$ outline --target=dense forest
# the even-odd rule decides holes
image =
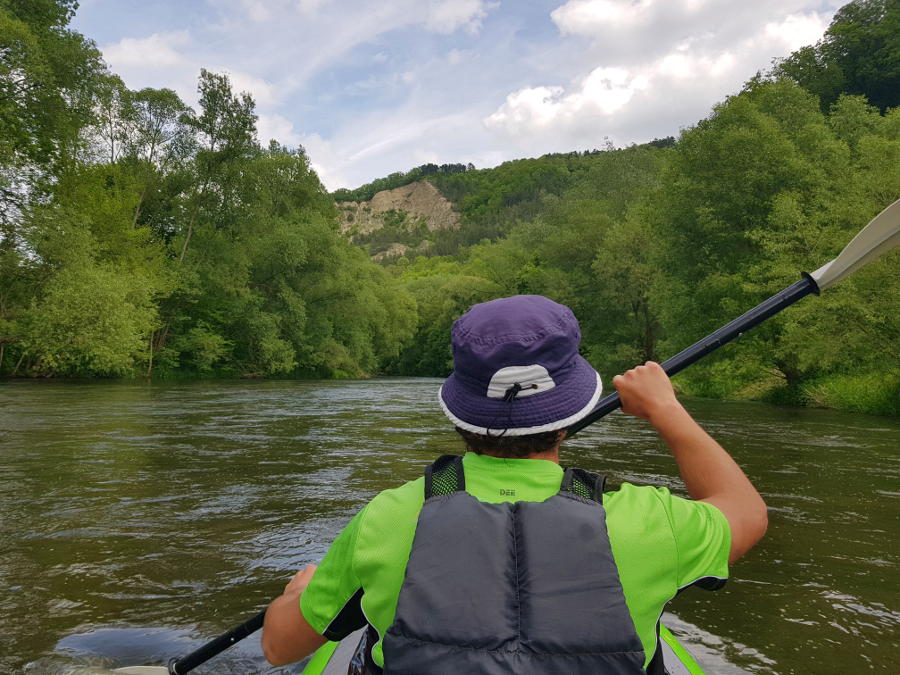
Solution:
[[[76,4],[71,0],[0,0],[0,376],[254,376],[353,377],[380,373],[445,376],[450,368],[449,331],[452,320],[473,303],[512,293],[542,293],[571,306],[583,324],[585,355],[606,378],[638,362],[670,355],[833,257],[868,220],[900,194],[900,11],[893,0],[856,0],[840,10],[822,41],[778,61],[677,137],[637,146],[558,154],[478,170],[470,164],[426,165],[329,196],[301,150],[258,142],[252,98],[233,91],[227,76],[202,71],[197,111],[168,89],[131,91],[107,69],[93,43],[68,27]],[[800,303],[676,379],[680,390],[691,394],[819,405],[884,414],[900,414],[900,265],[895,251],[817,298]],[[414,234],[429,241],[423,256],[372,262],[364,249],[339,235],[336,201],[358,201],[416,180],[431,180],[461,213],[461,228]]]
[[[415,322],[415,303],[384,270],[338,234],[336,208],[301,150],[271,144],[263,148],[257,139],[254,102],[248,95],[234,93],[226,76],[203,71],[198,82],[199,110],[189,109],[171,89],[130,91],[105,66],[93,43],[66,27],[76,6],[72,0],[2,0],[0,10],[0,207],[0,373],[7,376],[252,375],[358,376],[378,371],[410,339]]]

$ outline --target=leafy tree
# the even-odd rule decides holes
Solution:
[[[603,373],[618,373],[648,360],[660,360],[657,348],[660,332],[659,318],[653,303],[653,288],[663,281],[653,260],[659,255],[657,239],[648,224],[657,215],[646,213],[653,206],[646,202],[635,206],[625,220],[613,224],[607,229],[599,246],[592,267],[595,276],[593,296],[597,314],[590,322],[592,330],[589,351],[590,360],[598,365]]]
[[[414,338],[396,359],[389,363],[387,371],[413,375],[446,377],[452,369],[452,356],[450,346],[450,331],[453,321],[473,304],[489,300],[503,294],[500,288],[489,280],[479,277],[454,274],[450,275],[438,273],[411,279],[404,286],[415,299],[418,309],[418,319]]]
[[[28,248],[25,215],[31,203],[44,198],[44,191],[76,153],[82,128],[90,122],[92,114],[90,96],[84,93],[103,71],[99,53],[90,42],[67,28],[75,7],[75,2],[63,0],[1,0],[0,5],[0,372],[4,371],[8,347],[17,363],[21,356],[21,318],[42,279],[34,254]]]
[[[194,154],[196,147],[196,140],[192,129],[187,122],[189,110],[173,90],[144,88],[138,92],[127,92],[127,126],[124,136],[124,163],[136,177],[141,187],[140,195],[133,211],[132,225],[137,226],[148,197],[165,190],[166,177],[174,177],[186,171],[186,164]],[[162,228],[156,228],[157,233],[163,234]],[[152,218],[146,218],[149,225]]]
[[[146,276],[126,271],[100,259],[97,242],[77,218],[57,210],[50,210],[39,217],[52,222],[53,227],[42,228],[47,235],[35,243],[35,249],[49,267],[39,296],[21,318],[22,351],[27,360],[26,369],[33,374],[82,376],[87,375],[115,376],[131,373],[136,363],[146,357],[149,345],[147,339],[156,322],[156,311],[153,302],[154,283]]]
[[[900,5],[894,0],[854,0],[837,11],[823,39],[814,47],[803,48],[775,65],[774,74],[788,77],[820,97],[823,110],[827,110],[841,94],[862,95],[882,111],[900,104]]]
[[[784,81],[758,84],[717,108],[713,116],[683,134],[666,179],[654,231],[664,246],[656,259],[665,276],[665,286],[656,286],[656,303],[667,339],[664,352],[674,352],[795,280],[800,270],[810,271],[837,254],[850,236],[900,191],[900,176],[890,168],[897,143],[882,135],[889,125],[856,99],[842,99],[829,123],[806,93]],[[733,381],[707,393],[728,394],[772,371],[782,378],[795,401],[802,396],[803,387],[815,378],[854,361],[845,345],[834,332],[846,330],[837,308],[853,302],[865,331],[891,341],[892,329],[886,325],[879,327],[866,317],[876,297],[856,291],[854,281],[806,306],[795,307],[765,323],[728,350],[730,357],[720,356],[741,368],[720,371]],[[694,383],[712,372],[708,365],[683,376]],[[897,282],[875,266],[866,274],[878,274],[888,290]],[[862,354],[866,341],[860,337],[858,367],[873,367]],[[876,162],[878,175],[865,167],[873,161],[869,149],[888,163]],[[830,350],[812,336],[829,335]]]
[[[235,189],[239,179],[242,162],[249,159],[257,152],[255,104],[249,94],[235,95],[232,91],[229,78],[224,74],[217,74],[201,69],[199,87],[201,114],[185,113],[182,119],[196,134],[198,145],[195,160],[197,181],[199,185],[190,198],[190,213],[178,262],[183,261],[198,218],[203,216],[215,226],[222,227],[225,219],[235,214],[228,206],[237,203]]]
[[[229,174],[230,188],[239,198],[229,219],[219,212],[217,221],[196,228],[192,252],[179,267],[183,281],[170,306],[172,339],[158,356],[161,367],[262,375],[294,373],[315,376],[357,376],[377,371],[384,360],[397,354],[400,342],[410,337],[414,310],[412,302],[381,269],[337,233],[337,210],[309,165],[306,154],[274,144],[241,160],[239,173]]]
[[[95,111],[95,121],[93,125],[94,139],[88,146],[88,150],[95,154],[97,161],[114,164],[123,154],[132,115],[129,92],[120,78],[114,75],[104,75],[97,80],[94,91]]]
[[[21,181],[23,173],[35,177],[58,170],[77,147],[76,140],[80,131],[92,118],[92,104],[89,85],[101,76],[103,70],[99,51],[81,35],[66,28],[77,4],[70,0],[3,0],[0,4],[0,139],[0,221],[9,226],[10,219],[20,212],[23,201],[34,186]]]

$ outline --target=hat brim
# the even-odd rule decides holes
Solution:
[[[580,420],[594,409],[602,394],[602,382],[600,376],[584,358],[577,354],[569,372],[551,389],[525,397],[519,397],[511,402],[498,398],[488,398],[485,392],[477,392],[454,374],[450,375],[439,390],[438,398],[445,415],[457,426],[467,431],[482,435],[493,435],[503,433],[508,436],[528,435],[563,429]]]

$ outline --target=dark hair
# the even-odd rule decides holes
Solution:
[[[560,430],[557,430],[522,436],[498,435],[486,435],[476,434],[457,427],[457,431],[466,443],[468,449],[477,454],[486,454],[506,458],[523,458],[533,454],[547,452],[557,445],[560,439]]]

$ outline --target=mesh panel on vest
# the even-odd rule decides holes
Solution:
[[[576,477],[572,481],[570,488],[572,492],[586,499],[593,499],[593,489],[585,483]]]
[[[458,476],[455,463],[450,463],[441,470],[432,474],[432,493],[435,495],[444,495],[453,493],[459,489]]]

